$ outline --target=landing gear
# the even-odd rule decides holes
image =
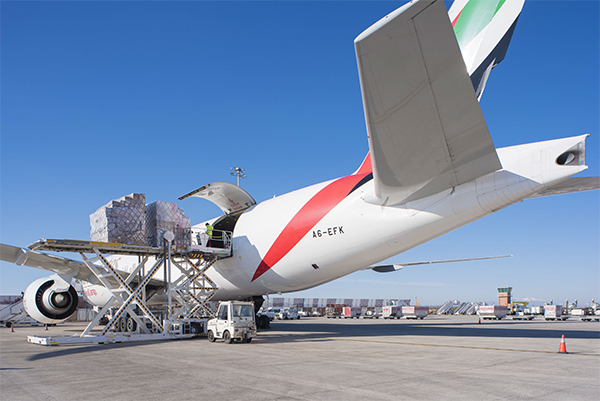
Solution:
[[[269,329],[270,327],[270,320],[267,315],[262,315],[260,316],[256,316],[256,318],[257,328],[262,329]]]

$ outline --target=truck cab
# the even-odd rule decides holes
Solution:
[[[256,335],[256,328],[253,302],[227,301],[222,301],[219,305],[216,318],[209,320],[207,326],[207,336],[210,342],[213,342],[217,339],[223,339],[225,343],[231,344],[235,339],[249,344]]]

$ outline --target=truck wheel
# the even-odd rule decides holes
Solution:
[[[225,331],[223,334],[223,339],[226,344],[230,344],[234,341],[233,340],[229,331]]]
[[[209,342],[215,342],[215,336],[213,331],[211,330],[209,330],[207,334],[207,339],[208,337]]]
[[[122,332],[126,332],[127,330],[127,324],[126,319],[125,317],[121,317],[119,320],[118,325],[119,323],[119,331]]]
[[[129,332],[134,332],[137,328],[137,324],[133,318],[129,316],[128,316],[126,320],[126,331]]]
[[[200,324],[196,322],[192,322],[190,326],[190,334],[192,334],[192,336],[196,336],[200,334],[201,328]]]

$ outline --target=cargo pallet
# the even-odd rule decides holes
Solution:
[[[80,334],[72,335],[60,335],[28,336],[28,342],[41,345],[52,345],[94,343],[103,344],[133,341],[146,341],[190,338],[206,334],[207,321],[215,315],[209,307],[209,302],[217,289],[216,284],[206,276],[206,271],[219,259],[231,257],[232,253],[230,232],[223,232],[223,248],[210,248],[205,246],[193,245],[187,248],[177,248],[172,246],[174,237],[167,232],[165,236],[165,244],[164,248],[115,243],[75,240],[42,239],[28,247],[33,250],[64,252],[76,252],[80,254],[84,262],[98,280],[98,285],[102,285],[112,293],[112,297],[96,316]],[[160,267],[164,268],[167,279],[164,285],[168,299],[167,319],[160,321],[146,304],[146,287]],[[139,263],[130,273],[116,270],[106,255],[137,255]],[[115,303],[121,304],[100,333],[90,332]],[[127,316],[135,321],[136,331],[127,332],[109,331]],[[177,293],[184,304],[183,311],[176,320],[172,315],[172,293]],[[171,281],[171,270],[174,265],[182,274],[175,281]],[[133,289],[131,284],[136,277],[139,277],[138,285]],[[150,268],[146,270],[146,264],[150,261],[154,262]],[[85,254],[91,254],[96,256],[89,257]]]

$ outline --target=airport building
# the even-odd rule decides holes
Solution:
[[[323,308],[339,306],[343,306],[359,308],[377,308],[390,305],[409,306],[410,304],[410,299],[371,299],[327,298],[294,298],[272,297],[267,297],[263,305],[264,308],[271,307],[285,307],[308,308]]]

